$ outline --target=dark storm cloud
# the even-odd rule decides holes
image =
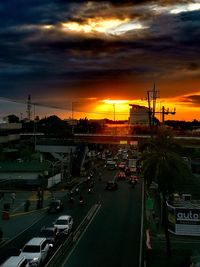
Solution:
[[[187,95],[189,96],[185,96],[184,99],[183,97],[181,101],[184,102],[188,102],[189,104],[193,104],[195,106],[200,106],[200,95]]]
[[[101,1],[104,2],[109,2],[113,4],[114,5],[125,5],[129,4],[127,5],[134,4],[140,4],[148,2],[151,2],[151,0],[113,0],[109,1]],[[81,0],[71,0],[71,1],[69,0],[69,2],[74,3],[86,3],[91,1]],[[64,4],[66,3],[66,0],[57,0],[56,2]],[[94,0],[91,2],[99,2],[99,0]]]
[[[33,1],[21,0],[13,0],[0,4],[0,21],[1,25],[0,34],[1,41],[0,46],[0,91],[1,95],[8,95],[10,91],[16,97],[20,95],[26,95],[28,91],[34,92],[43,90],[61,92],[69,90],[79,90],[80,84],[93,84],[97,82],[132,79],[140,79],[163,78],[167,76],[176,77],[180,71],[190,71],[190,75],[196,75],[199,70],[199,64],[196,55],[200,53],[200,38],[199,11],[194,11],[173,15],[166,11],[159,15],[147,5],[154,3],[150,1],[96,1],[90,2],[86,1],[38,0]],[[89,18],[115,16],[119,18],[127,16],[131,19],[143,22],[146,27],[139,31],[129,30],[123,37],[117,36],[105,36],[101,34],[83,34],[63,31],[60,23],[69,21],[83,23]],[[157,4],[162,3],[162,8],[174,1],[156,1]],[[51,25],[54,27],[47,30],[42,28],[43,25]],[[185,3],[188,1],[177,1],[177,3]]]

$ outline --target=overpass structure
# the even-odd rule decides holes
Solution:
[[[147,142],[150,138],[150,135],[118,135],[98,134],[74,134],[74,141],[76,142],[97,143],[102,144],[129,145],[135,145],[141,143]],[[185,147],[200,148],[200,137],[188,136],[175,136],[174,138],[181,146]]]

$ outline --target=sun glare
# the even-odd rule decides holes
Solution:
[[[100,33],[109,34],[120,35],[126,33],[127,31],[141,29],[145,28],[142,24],[137,21],[132,21],[128,18],[122,19],[118,19],[116,18],[114,19],[90,18],[84,23],[72,22],[62,23],[61,26],[64,31],[67,31],[79,33]]]
[[[127,100],[114,100],[106,99],[102,101],[107,104],[126,104],[130,102]]]
[[[122,19],[124,20],[116,19],[107,19],[103,20],[102,18],[95,18],[91,19],[88,19],[85,23],[81,24],[77,22],[74,22],[62,23],[62,26],[64,30],[72,31],[77,32],[82,32],[87,33],[94,32],[98,32],[102,33],[107,31],[120,25],[128,21],[130,19]]]

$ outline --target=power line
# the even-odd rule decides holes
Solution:
[[[72,111],[69,106],[69,108],[67,108],[59,106],[52,105],[35,102],[31,102],[32,105],[40,107],[44,107],[54,109],[60,110],[64,110],[68,112],[72,112]],[[83,110],[75,109],[73,105],[73,113],[75,112],[78,113],[95,114],[98,115],[107,115],[107,114],[111,115],[113,112],[112,110],[103,112],[85,111]],[[10,98],[0,97],[0,101],[12,102],[18,104],[22,104],[27,105],[27,101],[11,99]],[[122,115],[129,115],[129,112],[116,112],[116,110],[115,109],[115,114],[119,116]],[[69,103],[71,103],[70,101]]]

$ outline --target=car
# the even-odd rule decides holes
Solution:
[[[118,186],[117,182],[115,180],[111,180],[107,182],[106,185],[106,190],[117,190]]]
[[[117,179],[120,180],[125,180],[126,179],[126,175],[125,172],[119,172],[117,175]]]
[[[132,174],[136,174],[137,172],[137,168],[135,167],[130,167],[130,173]]]
[[[21,250],[21,252],[19,256],[21,256],[25,257],[28,261],[30,266],[35,266],[33,267],[40,266],[41,266],[44,261],[49,253],[50,247],[47,239],[42,237],[33,237],[32,239],[27,242]]]
[[[57,228],[52,226],[48,227],[42,227],[40,233],[39,232],[39,237],[45,237],[50,245],[52,246],[58,241],[59,237],[59,232]]]
[[[126,166],[126,163],[124,162],[120,162],[118,166],[118,167],[120,170],[124,170]]]
[[[126,176],[127,176],[131,175],[131,171],[129,167],[127,167],[126,166],[125,171]]]
[[[117,166],[116,162],[115,161],[111,161],[107,164],[107,168],[110,170],[115,170]]]
[[[129,183],[133,184],[137,184],[138,182],[138,176],[132,175],[131,175],[129,179]]]
[[[50,202],[48,207],[47,210],[48,213],[57,213],[63,211],[64,207],[63,201],[58,199],[57,200],[53,200]]]
[[[73,225],[73,219],[71,215],[62,215],[61,217],[60,215],[54,223],[54,227],[56,227],[61,235],[67,235],[71,232]]]
[[[28,261],[25,257],[21,256],[11,256],[5,261],[3,262],[5,263],[2,263],[1,267],[28,267],[30,266]]]

